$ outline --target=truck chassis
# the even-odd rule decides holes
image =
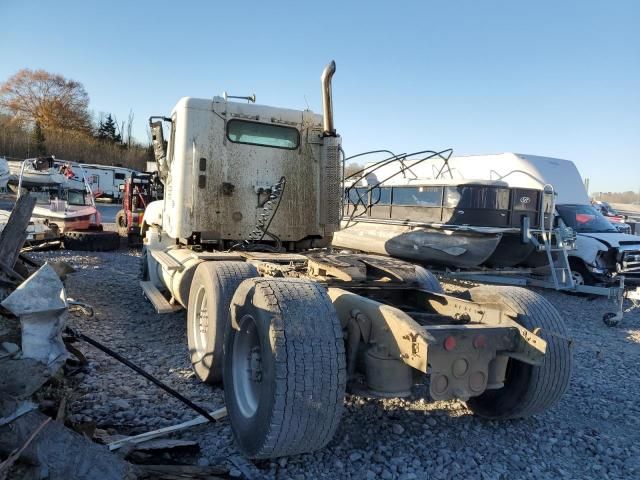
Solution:
[[[200,379],[213,384],[224,380],[226,403],[235,437],[243,452],[253,458],[269,458],[311,451],[323,447],[332,437],[340,419],[345,392],[381,398],[409,396],[415,383],[427,383],[432,400],[462,399],[476,415],[498,419],[529,417],[548,409],[560,398],[567,386],[571,367],[570,341],[558,312],[545,299],[530,291],[515,287],[475,287],[464,296],[445,295],[436,277],[423,268],[404,261],[375,255],[337,254],[325,249],[302,254],[247,252],[206,252],[171,246],[163,249],[153,248],[143,253],[143,291],[160,312],[175,311],[181,303],[187,310],[189,349],[194,370]],[[189,283],[189,294],[168,300],[155,288],[162,276]]]

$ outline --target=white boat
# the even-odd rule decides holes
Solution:
[[[9,161],[10,176],[8,181],[13,185],[21,184],[22,187],[26,188],[60,184],[64,183],[66,179],[65,175],[59,169],[54,166],[54,157],[40,157],[23,160],[25,161]]]
[[[83,180],[82,184],[75,180],[70,181],[65,175],[64,169],[59,169],[58,177],[53,176],[37,178],[35,172],[39,171],[33,161],[35,159],[26,159],[23,164],[18,180],[18,198],[22,193],[24,189],[28,190],[37,200],[32,217],[36,219],[44,219],[51,225],[57,226],[60,232],[89,229],[100,224],[100,215],[95,205],[94,197],[81,167],[74,167],[80,170],[80,176]],[[54,178],[60,182],[53,182]]]
[[[39,218],[32,218],[27,227],[27,236],[25,245],[32,245],[55,240],[59,240],[60,234],[56,227],[50,224],[47,220]],[[12,211],[0,209],[0,232],[2,232],[7,224]]]

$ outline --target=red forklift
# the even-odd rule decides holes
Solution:
[[[133,172],[121,188],[123,191],[122,200],[123,198],[122,208],[116,215],[116,225],[120,236],[126,238],[130,247],[140,246],[142,243],[142,238],[140,234],[140,229],[144,213],[147,206],[150,202],[162,198],[157,187],[156,175],[153,173],[141,173]]]

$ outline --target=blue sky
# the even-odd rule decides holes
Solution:
[[[405,152],[429,148],[453,148],[456,154],[491,153],[509,151],[567,158],[575,161],[583,176],[590,178],[592,190],[639,190],[640,181],[640,1],[528,1],[318,2],[74,1],[0,0],[0,82],[22,68],[42,68],[82,82],[90,95],[92,111],[113,113],[123,121],[131,108],[135,115],[134,136],[146,142],[146,117],[169,112],[180,97],[257,93],[258,103],[302,109],[308,106],[321,112],[319,77],[323,66],[333,58],[339,67],[334,78],[335,119],[347,154],[382,148]]]

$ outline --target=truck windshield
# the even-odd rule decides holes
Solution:
[[[231,142],[287,149],[296,149],[299,144],[299,133],[296,128],[248,121],[243,120],[233,119],[228,122],[227,127],[227,137]]]
[[[569,226],[579,233],[613,233],[618,232],[613,226],[600,212],[590,205],[557,205],[556,208],[560,216],[567,226]]]

